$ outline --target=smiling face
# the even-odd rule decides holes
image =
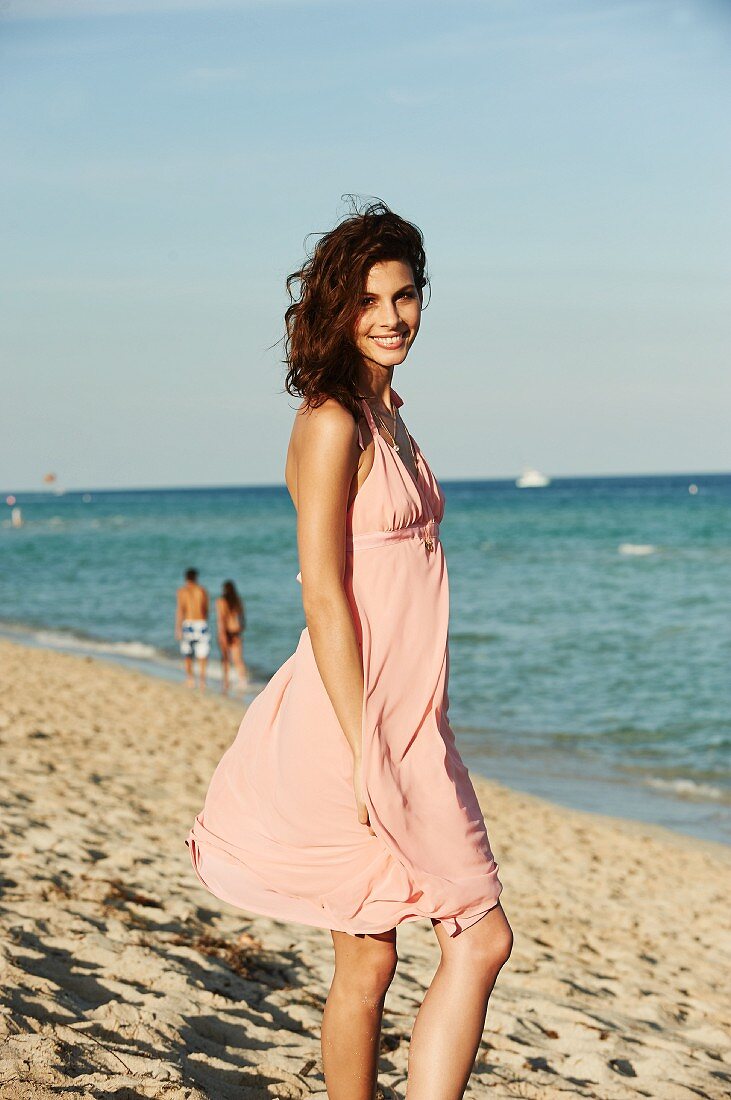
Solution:
[[[355,338],[357,347],[365,359],[383,367],[394,367],[404,361],[419,329],[421,313],[421,300],[410,264],[399,260],[388,260],[374,264],[369,272],[362,301],[362,309],[356,324]]]

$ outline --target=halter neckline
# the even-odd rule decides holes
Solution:
[[[416,478],[412,473],[399,452],[384,440],[376,424],[371,410],[366,399],[362,396],[360,399],[365,411],[366,419],[374,441],[378,438],[393,456],[395,460],[402,469],[414,488],[423,507],[425,500],[421,483],[422,477],[421,460],[418,445],[414,443],[415,453],[414,457]],[[394,404],[399,408],[404,402],[392,387],[391,394]],[[408,429],[404,424],[405,430],[411,439]]]

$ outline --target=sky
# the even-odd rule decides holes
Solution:
[[[394,377],[406,421],[441,479],[513,477],[529,464],[551,475],[729,471],[731,284],[731,1],[722,0],[458,0],[351,3],[347,0],[4,0],[0,9],[0,367],[0,491],[37,489],[48,470],[67,488],[280,483],[296,400],[283,392],[282,338],[286,275],[300,266],[308,234],[325,232],[347,211],[343,195],[377,196],[423,229],[433,290],[414,349]]]

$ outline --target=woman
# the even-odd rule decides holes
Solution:
[[[229,668],[233,661],[241,686],[248,682],[248,673],[243,658],[243,632],[245,628],[245,613],[243,603],[232,580],[228,580],[223,583],[221,596],[216,600],[216,608],[218,639],[223,673],[223,693],[227,693],[229,686]]]
[[[305,626],[295,651],[249,707],[236,740],[221,760],[189,837],[193,863],[203,883],[218,897],[252,912],[331,929],[336,967],[322,1022],[322,1052],[327,1091],[332,1100],[370,1100],[375,1093],[382,1005],[396,966],[396,927],[407,920],[431,919],[442,958],[416,1019],[409,1049],[409,1100],[454,1100],[463,1096],[483,1030],[488,997],[511,948],[512,934],[498,898],[502,889],[478,802],[447,719],[449,601],[444,553],[438,536],[445,496],[401,417],[402,399],[392,387],[394,369],[404,363],[419,330],[427,265],[420,231],[378,202],[348,217],[319,240],[310,259],[287,281],[292,301],[287,313],[287,391],[303,398],[295,417],[284,474],[295,507]]]

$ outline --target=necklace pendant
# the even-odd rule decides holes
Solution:
[[[394,448],[393,448],[397,453],[400,452],[400,446],[396,443],[394,443]]]

